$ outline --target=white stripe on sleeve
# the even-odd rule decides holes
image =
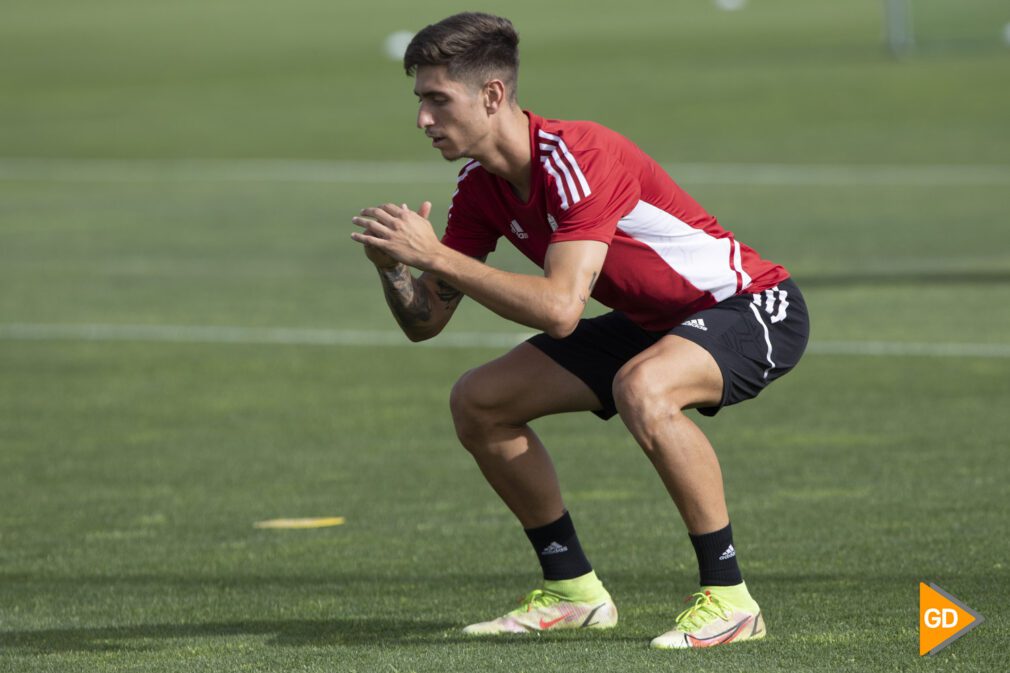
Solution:
[[[555,183],[561,202],[562,209],[567,210],[569,206],[562,179],[552,167],[548,157],[541,156],[541,161],[547,171],[554,179]]]
[[[592,193],[589,185],[580,166],[561,137],[539,129],[538,133],[541,137],[556,142],[564,158],[568,163],[582,188],[582,196],[587,197]]]
[[[541,150],[553,149],[550,155],[550,159],[552,159],[555,167],[560,169],[564,175],[568,190],[572,197],[571,202],[573,205],[579,202],[581,198],[575,183],[568,168],[560,156],[557,148],[549,145],[541,144],[540,146]]]

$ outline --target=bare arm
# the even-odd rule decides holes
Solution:
[[[380,278],[386,302],[398,324],[410,340],[416,342],[431,338],[438,334],[448,322],[463,296],[460,292],[444,281],[430,274],[424,273],[417,279],[413,276],[409,267],[393,258],[376,246],[365,243],[363,247],[366,256],[375,266]],[[424,202],[419,210],[421,216],[426,218],[432,208],[430,202]]]
[[[573,332],[584,311],[607,254],[608,245],[597,241],[572,241],[550,245],[546,254],[543,277],[512,273],[493,268],[443,246],[432,260],[430,270],[502,317],[543,331],[555,338],[562,338]]]
[[[406,264],[398,263],[394,266],[386,268],[377,267],[386,301],[398,324],[411,341],[421,341],[436,336],[448,322],[463,296],[461,292],[439,278],[429,273],[424,273],[418,278],[414,278]]]
[[[364,209],[361,216],[351,219],[365,231],[351,234],[353,239],[368,246],[373,246],[391,258],[433,274],[503,317],[544,331],[556,338],[567,336],[575,329],[602,268],[608,249],[607,244],[597,241],[575,241],[553,244],[547,250],[543,277],[511,273],[495,269],[441,244],[425,217],[427,208],[415,213],[404,205],[386,204],[380,207]]]

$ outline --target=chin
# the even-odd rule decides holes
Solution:
[[[446,161],[453,162],[465,156],[462,153],[456,150],[444,149],[439,149],[442,156]]]

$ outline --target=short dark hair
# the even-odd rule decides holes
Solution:
[[[457,14],[425,27],[413,37],[405,52],[403,65],[407,75],[413,76],[419,66],[446,66],[449,76],[453,79],[467,82],[478,88],[493,77],[499,77],[506,84],[509,100],[515,100],[518,76],[519,57],[518,50],[519,36],[513,25],[508,19],[484,13],[466,12]]]

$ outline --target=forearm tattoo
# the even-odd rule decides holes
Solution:
[[[447,282],[440,278],[436,278],[436,287],[435,294],[444,304],[446,309],[450,312],[455,310],[464,295],[462,292]],[[476,258],[482,263],[486,261],[487,255]]]
[[[390,269],[378,269],[386,301],[399,325],[406,330],[417,327],[423,327],[434,318],[432,302],[437,299],[443,302],[445,311],[450,314],[455,310],[464,296],[462,292],[444,280],[436,277],[434,292],[422,278],[415,279],[407,266],[401,263]],[[483,263],[485,256],[478,259]],[[438,308],[435,304],[435,314]]]
[[[398,323],[405,328],[430,321],[432,314],[429,293],[426,287],[414,279],[406,265],[400,263],[392,269],[379,271],[386,301]]]
[[[462,292],[443,280],[438,278],[436,293],[439,299],[443,301],[447,309],[454,308],[453,304],[458,302],[462,296]]]

